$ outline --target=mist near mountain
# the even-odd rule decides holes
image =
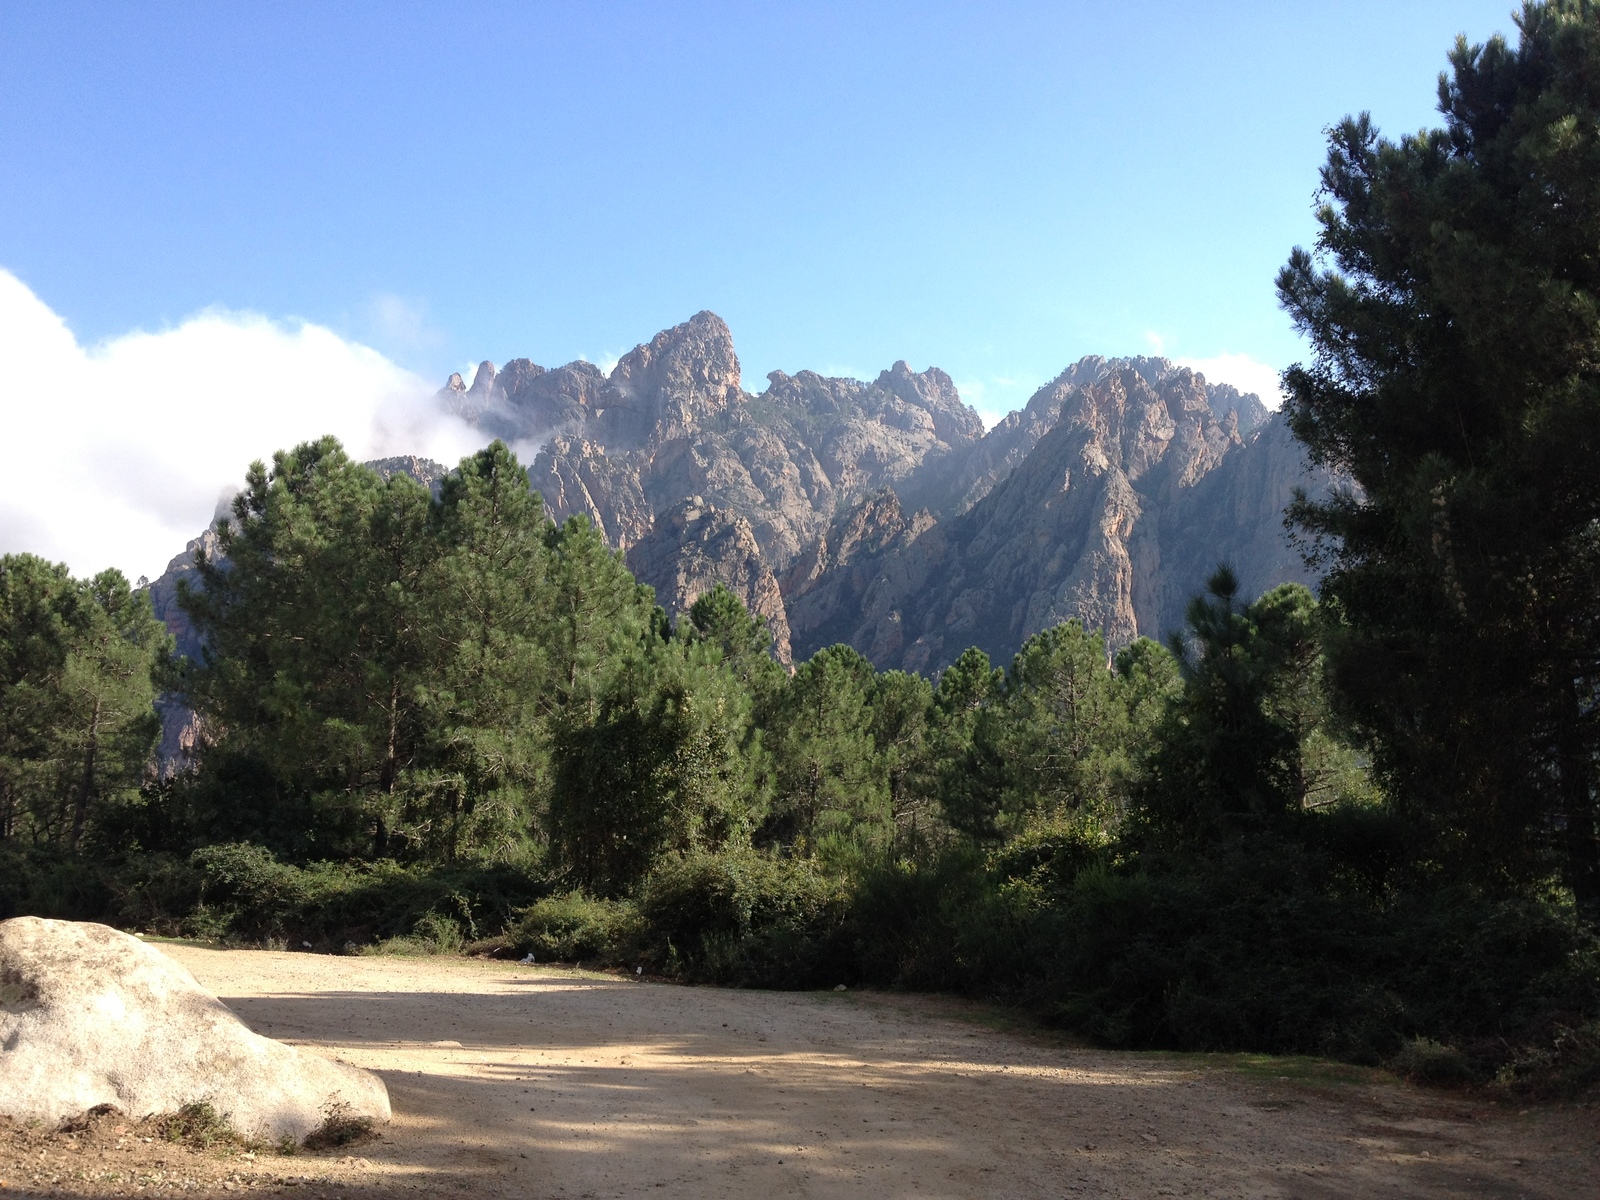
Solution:
[[[0,412],[8,454],[0,486],[0,553],[29,552],[67,563],[80,575],[116,566],[132,579],[152,573],[242,484],[246,464],[277,449],[324,434],[337,435],[357,457],[413,452],[453,461],[481,444],[481,435],[432,403],[432,386],[374,351],[313,323],[273,321],[255,314],[209,309],[161,330],[131,332],[98,344],[83,344],[64,320],[13,274],[0,269]]]

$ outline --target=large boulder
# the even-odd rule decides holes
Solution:
[[[372,1073],[257,1035],[197,982],[190,972],[152,946],[103,925],[23,917],[0,922],[0,1115],[55,1123],[107,1104],[137,1118],[173,1111],[195,1101],[207,1101],[243,1135],[300,1140],[323,1123],[331,1107],[342,1105],[347,1116],[386,1123],[391,1115],[386,1085]]]

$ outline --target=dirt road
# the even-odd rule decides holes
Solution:
[[[1568,1197],[1600,1196],[1600,1108],[1543,1106],[1527,1111],[1409,1089],[1363,1072],[1309,1069],[1302,1062],[1241,1071],[1236,1061],[1088,1051],[985,1026],[954,1004],[858,993],[788,994],[675,987],[488,962],[437,959],[349,958],[164,946],[255,1029],[381,1072],[388,1084],[396,1117],[383,1142],[361,1147],[338,1194],[425,1192],[568,1198],[628,1196],[737,1197],[925,1196]]]

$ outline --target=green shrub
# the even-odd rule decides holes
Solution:
[[[430,911],[417,918],[409,934],[385,939],[373,945],[361,948],[363,953],[383,955],[434,955],[459,953],[465,945],[461,925],[447,915]]]
[[[1423,1037],[1408,1039],[1388,1064],[1391,1070],[1413,1082],[1429,1084],[1458,1084],[1472,1082],[1474,1075],[1471,1062],[1465,1054],[1457,1048]]]
[[[523,911],[503,939],[517,956],[532,954],[536,960],[566,962],[588,961],[598,966],[619,963],[637,952],[644,928],[637,906],[632,901],[597,899],[575,891],[544,898]]]
[[[987,862],[988,869],[1001,880],[1024,881],[1048,894],[1060,894],[1070,888],[1079,873],[1088,867],[1106,862],[1112,850],[1111,841],[1099,823],[1082,819],[1056,819],[1031,826],[1001,847],[991,852]]]
[[[157,1134],[166,1141],[202,1150],[218,1145],[236,1145],[245,1142],[231,1125],[228,1115],[221,1112],[209,1101],[196,1101],[184,1105],[175,1112],[159,1115],[151,1120]]]
[[[207,847],[195,852],[191,860],[201,877],[200,902],[188,915],[186,932],[231,938],[259,944],[284,942],[327,950],[401,940],[415,953],[455,952],[465,943],[505,929],[516,913],[547,890],[543,880],[511,866],[412,867],[386,860],[374,863],[312,863],[302,867],[280,862],[265,848],[239,843]]]
[[[1500,1063],[1496,1075],[1496,1083],[1513,1091],[1544,1097],[1574,1097],[1600,1088],[1600,1020],[1591,1019],[1569,1025],[1554,1021],[1546,1037],[1520,1045]]]
[[[996,996],[1008,995],[1027,979],[1030,969],[1029,923],[1038,898],[1033,888],[991,874],[980,851],[957,844],[920,857],[879,862],[861,872],[852,900],[849,921],[853,976],[864,982],[885,986]]]
[[[668,857],[647,880],[640,906],[647,925],[647,950],[651,960],[667,973],[686,979],[742,986],[807,987],[836,985],[851,961],[842,944],[847,894],[842,884],[825,877],[806,861],[776,858],[752,849],[735,849],[716,854],[702,853]]]
[[[1600,976],[1592,960],[1594,936],[1568,911],[1531,899],[1506,899],[1439,887],[1378,894],[1341,887],[1339,874],[1322,858],[1282,839],[1262,838],[1214,846],[1207,855],[1144,856],[1135,869],[1088,868],[1035,922],[1035,943],[1046,968],[1040,998],[1062,1023],[1109,1045],[1325,1054],[1372,1064],[1395,1056],[1408,1039],[1425,1038],[1460,1047],[1479,1075],[1492,1074],[1494,1057],[1531,1036],[1545,1013],[1595,1011],[1600,1005]]]
[[[0,841],[0,920],[24,914],[65,919],[99,919],[111,906],[113,894],[110,884],[115,865],[88,861],[61,847],[48,845],[26,846],[14,841]]]
[[[306,1136],[302,1143],[305,1149],[315,1151],[338,1149],[372,1139],[377,1136],[372,1118],[354,1115],[349,1104],[341,1101],[334,1101],[324,1108],[324,1121],[319,1127]]]

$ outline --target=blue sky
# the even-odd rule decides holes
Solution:
[[[1271,286],[1291,247],[1313,237],[1311,210],[1326,124],[1364,108],[1392,135],[1435,122],[1435,81],[1454,36],[1512,32],[1507,2],[808,4],[11,3],[0,14],[0,265],[92,355],[134,332],[176,331],[206,312],[270,322],[283,340],[307,322],[432,383],[478,358],[605,361],[704,307],[730,321],[752,391],[770,369],[872,374],[898,358],[945,367],[991,420],[1080,355],[1162,352],[1184,360],[1240,356],[1275,371],[1301,352]],[[214,377],[199,410],[165,411],[161,395],[128,394],[153,422],[227,410],[231,382]]]

